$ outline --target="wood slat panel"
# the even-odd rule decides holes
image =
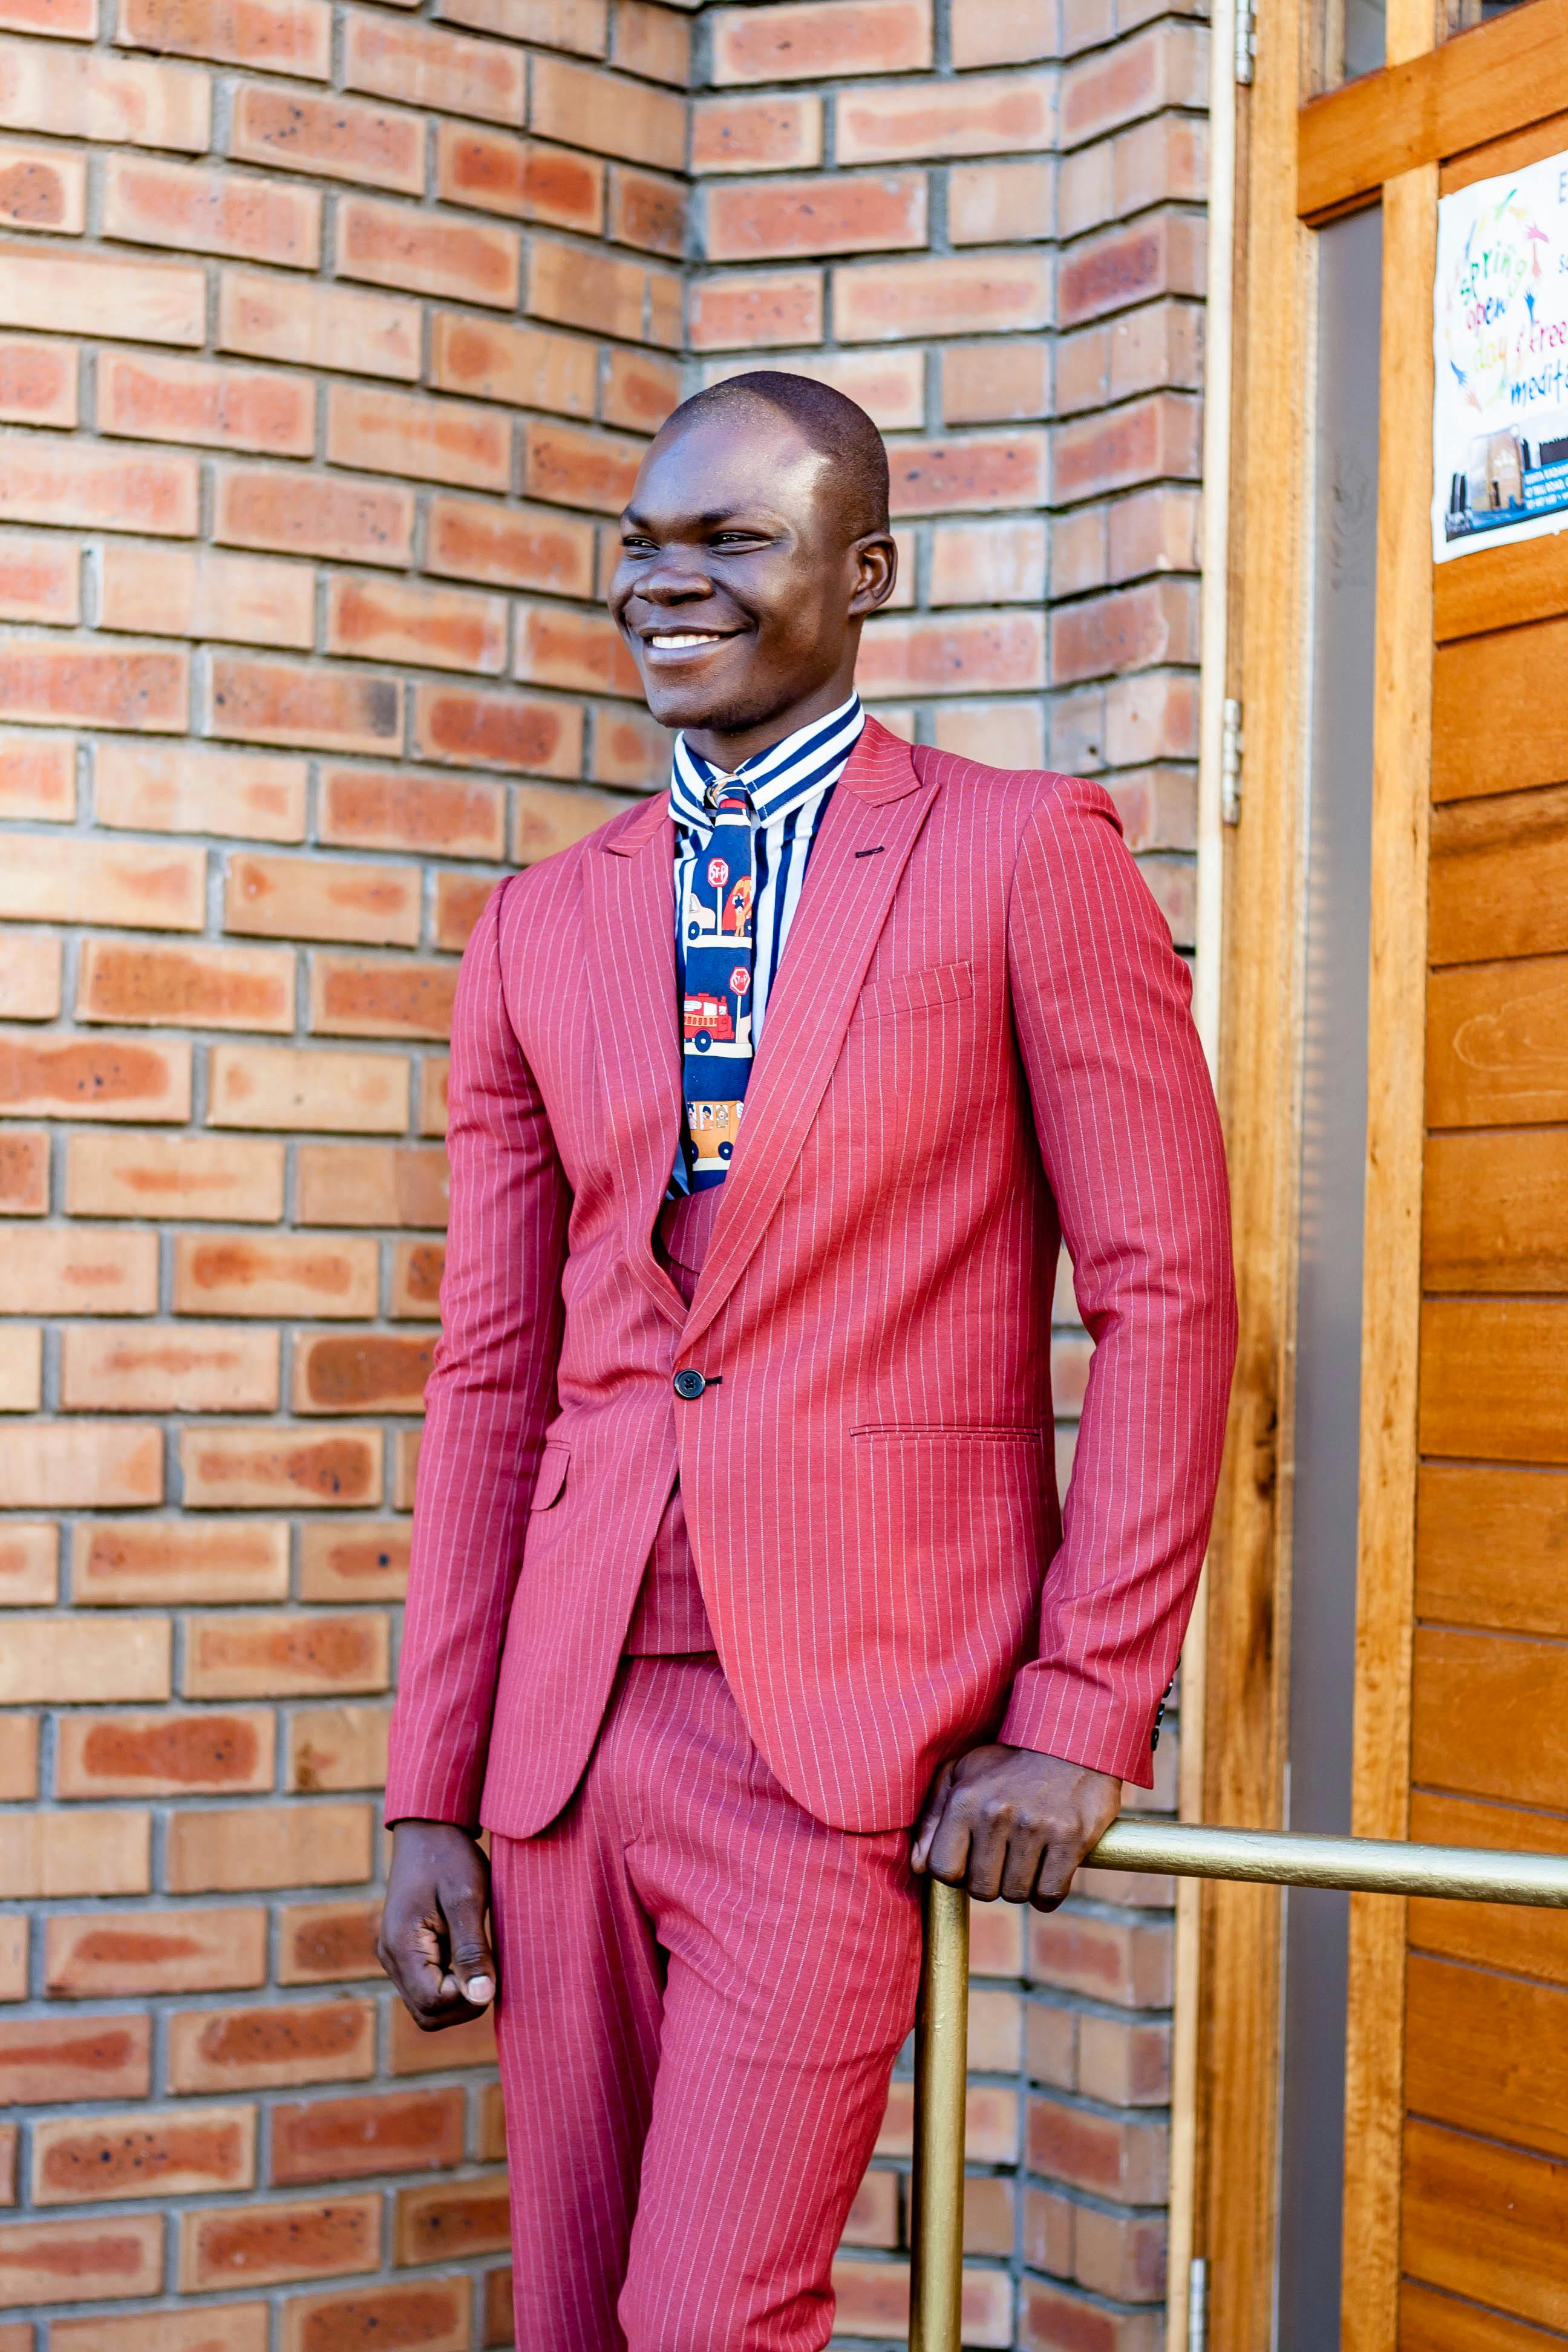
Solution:
[[[1297,209],[1303,219],[1325,216],[1416,164],[1436,163],[1568,108],[1568,0],[1535,0],[1417,58],[1353,81],[1303,108],[1299,123]]]
[[[1505,1463],[1568,1464],[1568,1301],[1468,1300],[1436,1298],[1426,1301],[1422,1311],[1421,1450],[1423,1454]]]
[[[1568,1789],[1568,1646],[1535,1640],[1423,1626],[1415,1634],[1412,1749],[1413,1779],[1429,1789],[1463,1792],[1517,1805],[1559,1808]]]
[[[1434,966],[1568,951],[1568,786],[1447,803],[1432,812],[1430,840],[1430,922],[1428,955]]]
[[[1568,958],[1544,958],[1529,961],[1470,965],[1431,973],[1427,996],[1427,1124],[1436,1129],[1568,1122]]]
[[[1510,2314],[1560,2330],[1568,2329],[1568,2165],[1413,2119],[1405,2129],[1403,2214],[1403,2261],[1405,2271],[1420,2280],[1493,2306],[1503,2301]]]
[[[1552,2157],[1568,2157],[1568,1990],[1421,1955],[1411,1955],[1406,1990],[1406,2103],[1410,2113],[1503,2139]]]
[[[1438,643],[1545,619],[1568,610],[1568,533],[1556,533],[1505,546],[1479,546],[1434,568],[1435,629]],[[1554,132],[1568,149],[1568,117]]]
[[[1442,1133],[1427,1139],[1423,1222],[1423,1283],[1427,1291],[1568,1293],[1568,1128],[1527,1128]]]
[[[1458,2303],[1414,2279],[1406,2279],[1399,2292],[1399,2352],[1563,2352],[1562,2336],[1548,2336],[1521,2319],[1505,2319],[1500,2311],[1481,2311],[1474,2303]]]
[[[1522,130],[1488,142],[1442,163],[1438,186],[1442,194],[1453,194],[1485,178],[1515,171],[1568,149],[1568,114],[1556,114]]]
[[[1558,1472],[1428,1463],[1422,1469],[1418,1486],[1415,1609],[1422,1619],[1482,1629],[1568,1638],[1568,1477]],[[1562,1799],[1568,1808],[1568,1784]]]
[[[1408,1905],[1408,1938],[1411,1949],[1568,1987],[1568,1911],[1525,1906],[1415,1899]],[[1568,1853],[1568,1817],[1494,1805],[1422,1790],[1412,1798],[1410,1835],[1418,1842],[1560,1854]]]
[[[1568,675],[1568,618],[1560,617],[1441,646],[1436,656],[1433,685],[1432,795],[1436,802],[1568,782],[1568,696],[1563,688]],[[1532,7],[1545,6],[1549,0],[1532,0]]]

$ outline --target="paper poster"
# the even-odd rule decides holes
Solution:
[[[1434,556],[1440,562],[1481,547],[1568,529],[1568,153],[1478,183],[1440,199],[1435,296]]]

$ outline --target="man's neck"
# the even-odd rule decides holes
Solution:
[[[742,764],[843,706],[854,691],[853,672],[846,678],[838,678],[754,725],[736,731],[686,727],[682,731],[689,748],[723,773],[734,773]]]

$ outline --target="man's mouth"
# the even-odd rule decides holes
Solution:
[[[682,651],[695,649],[723,643],[730,632],[683,630],[649,632],[644,635],[645,646],[660,651]]]

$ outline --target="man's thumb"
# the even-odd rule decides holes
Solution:
[[[466,1999],[478,2007],[486,2005],[493,1999],[496,1988],[496,1968],[483,1924],[482,1915],[466,1906],[460,1915],[449,1922],[451,1937],[450,1971]]]

